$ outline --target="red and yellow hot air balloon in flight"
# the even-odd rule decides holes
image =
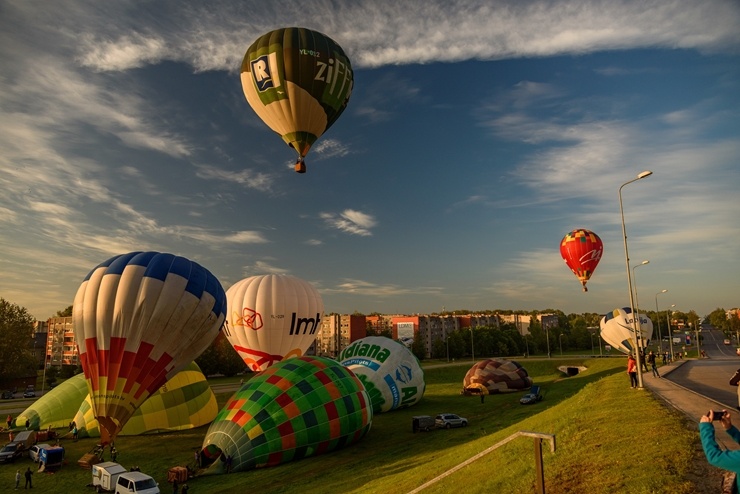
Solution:
[[[584,292],[588,291],[586,285],[588,281],[593,274],[602,256],[603,250],[603,244],[598,235],[591,231],[584,229],[577,229],[566,234],[563,238],[560,245],[560,253],[565,262],[582,284]]]
[[[94,268],[83,281],[76,294],[73,306],[73,325],[81,363],[87,383],[94,416],[99,421],[102,444],[111,443],[140,405],[172,377],[186,367],[210,345],[222,327],[226,313],[226,295],[220,283],[207,269],[183,257],[155,252],[133,252],[111,258]]]
[[[353,73],[350,62],[342,49],[334,40],[319,32],[303,28],[292,27],[273,30],[259,37],[247,50],[240,69],[240,74],[243,91],[249,104],[266,125],[281,136],[298,154],[295,170],[300,173],[306,172],[304,159],[314,142],[336,121],[347,106],[353,87]]]

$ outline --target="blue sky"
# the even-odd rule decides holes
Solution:
[[[1,1],[0,13],[0,295],[42,320],[71,304],[79,284],[90,269],[111,256],[136,250],[171,252],[199,262],[219,277],[225,289],[244,277],[276,271],[311,281],[321,292],[327,312],[423,313],[457,309],[559,310],[603,313],[629,304],[618,195],[619,186],[649,169],[654,175],[625,187],[622,193],[631,262],[651,261],[634,272],[640,306],[654,311],[656,295],[661,311],[671,305],[705,315],[717,308],[739,307],[740,267],[740,5],[736,0],[586,1],[260,1],[183,2]],[[347,110],[310,151],[304,176],[291,171],[295,155],[253,112],[243,97],[238,72],[246,48],[262,33],[289,25],[321,30],[340,44],[352,61],[356,82]],[[604,256],[585,292],[559,256],[560,238],[577,227],[595,231],[605,243]]]

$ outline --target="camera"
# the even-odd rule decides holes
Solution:
[[[724,412],[722,411],[715,411],[717,410],[713,411],[713,420],[717,421],[722,419]]]

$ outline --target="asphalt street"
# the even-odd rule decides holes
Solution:
[[[705,327],[702,331],[702,349],[706,354],[705,358],[679,360],[659,368],[662,378],[655,378],[650,372],[642,374],[644,387],[666,402],[670,406],[683,413],[692,421],[698,424],[700,418],[711,409],[725,409],[731,412],[733,423],[740,426],[740,413],[738,409],[737,387],[729,384],[730,377],[740,368],[740,358],[735,354],[736,346],[724,344],[724,336],[721,331]],[[727,449],[733,450],[740,449],[740,445],[731,441],[723,431],[718,430],[716,435],[717,441]],[[675,353],[683,349],[674,347]]]

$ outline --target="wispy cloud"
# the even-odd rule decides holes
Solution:
[[[332,2],[313,2],[310,11],[296,9],[296,5],[287,0],[271,2],[269,8],[258,0],[244,2],[216,1],[208,5],[183,8],[179,2],[158,2],[164,14],[154,15],[143,10],[136,13],[134,23],[128,5],[106,4],[106,9],[50,8],[48,15],[56,15],[64,24],[77,23],[76,37],[80,64],[98,71],[121,71],[169,60],[187,62],[197,71],[236,70],[247,45],[270,27],[278,24],[303,25],[329,34],[350,54],[355,66],[360,67],[436,62],[452,62],[472,59],[491,60],[515,57],[550,56],[571,53],[587,53],[599,50],[644,47],[686,48],[718,50],[740,44],[740,14],[736,1],[715,0],[699,3],[688,0],[677,0],[655,3],[597,0],[574,0],[559,2],[521,2],[502,0],[485,4],[472,0],[445,1],[434,0],[413,4],[382,0],[344,5],[339,10]],[[118,19],[111,27],[110,19]]]
[[[318,143],[311,148],[312,156],[318,160],[323,159],[346,157],[351,152],[348,146],[336,139],[328,139],[321,139]]]
[[[338,285],[332,288],[325,288],[320,291],[327,293],[337,293],[367,296],[389,297],[389,296],[409,294],[433,294],[442,292],[442,288],[438,287],[407,287],[391,284],[379,284],[367,281],[355,279],[345,279]]]
[[[340,213],[322,213],[320,216],[328,226],[351,234],[363,236],[368,236],[372,235],[371,229],[377,225],[377,221],[373,216],[363,212],[350,209],[347,209]]]

